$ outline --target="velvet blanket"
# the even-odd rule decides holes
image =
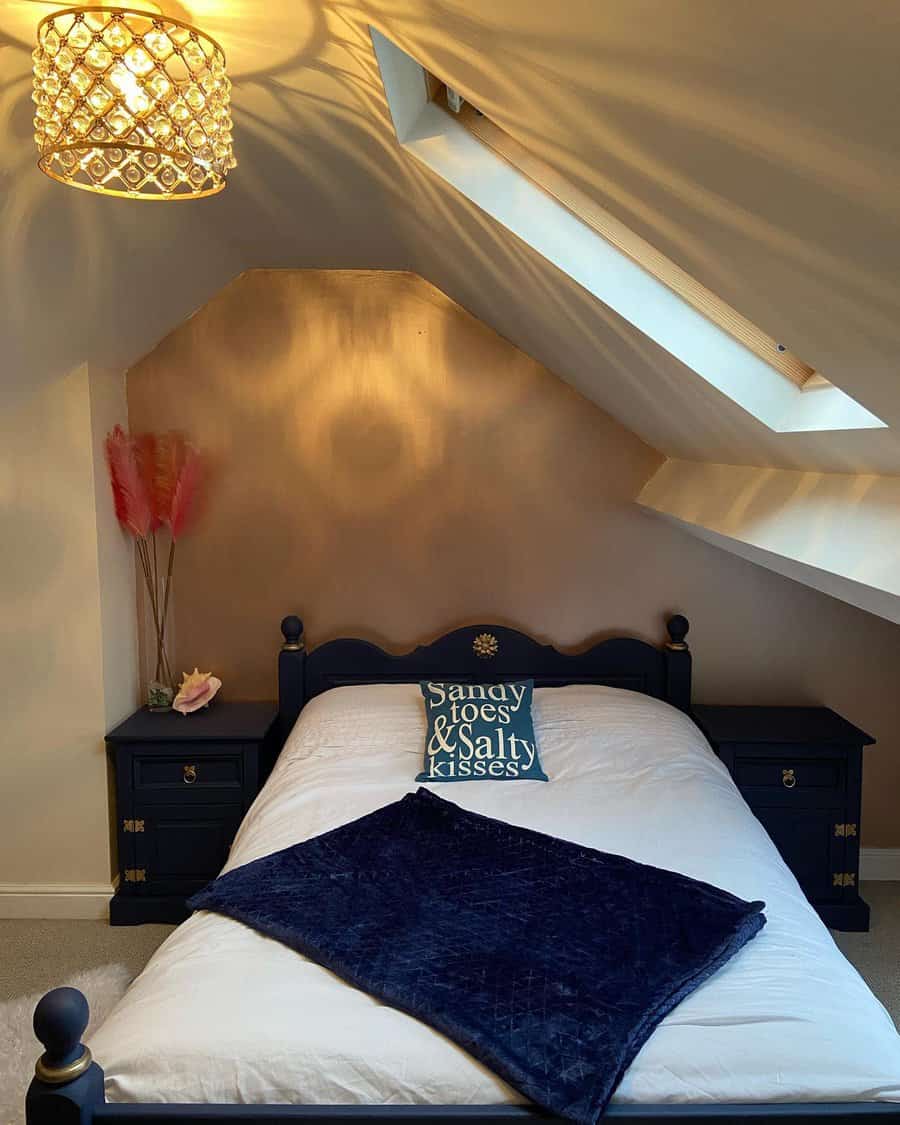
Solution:
[[[222,875],[190,900],[189,906],[228,915],[288,945],[358,987],[441,1031],[539,1106],[578,1122],[595,1122],[640,1048],[667,1013],[736,953],[765,924],[762,901],[749,903],[708,884],[463,810],[424,789],[341,827]]]

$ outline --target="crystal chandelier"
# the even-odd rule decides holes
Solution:
[[[143,199],[188,199],[209,196],[224,189],[228,171],[235,166],[231,137],[230,90],[222,48],[212,37],[185,23],[167,16],[134,10],[91,6],[64,9],[46,17],[38,24],[34,64],[35,139],[40,151],[39,168],[52,178],[72,186],[101,193]]]

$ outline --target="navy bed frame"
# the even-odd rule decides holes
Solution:
[[[362,639],[337,639],[306,652],[301,619],[291,615],[281,622],[284,641],[278,662],[280,734],[285,739],[306,702],[330,688],[352,684],[417,682],[428,677],[478,683],[531,677],[541,687],[585,683],[627,688],[665,700],[689,714],[691,702],[691,656],[686,640],[688,621],[678,614],[667,621],[668,641],[660,648],[634,638],[609,638],[578,654],[564,654],[516,630],[501,626],[483,625],[458,629],[403,655],[393,655]],[[44,995],[34,1013],[34,1032],[45,1048],[26,1096],[27,1125],[163,1125],[206,1125],[210,1123],[308,1125],[372,1121],[409,1125],[515,1125],[559,1120],[547,1113],[529,1106],[233,1105],[105,1102],[103,1072],[81,1040],[88,1022],[88,1002],[79,990],[61,987]],[[780,1121],[787,1125],[860,1125],[861,1119],[879,1118],[886,1125],[900,1125],[900,1104],[871,1103],[683,1104],[611,1106],[604,1115],[628,1125],[692,1125],[728,1125],[749,1119]]]

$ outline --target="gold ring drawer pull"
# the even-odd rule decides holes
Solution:
[[[183,780],[185,784],[193,784],[197,781],[198,775],[198,770],[196,764],[187,764],[183,766]]]
[[[795,787],[797,783],[794,768],[782,770],[782,783],[785,788],[791,789]]]

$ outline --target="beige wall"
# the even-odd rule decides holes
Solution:
[[[105,917],[111,889],[112,855],[108,768],[103,733],[135,708],[137,687],[133,546],[116,524],[103,458],[103,435],[126,416],[124,373],[90,369],[84,363],[66,376],[9,399],[0,421],[0,681],[6,706],[0,733],[0,917]]]
[[[67,376],[49,383],[3,412],[0,428],[0,511],[2,518],[0,561],[0,676],[5,704],[0,733],[0,889],[7,897],[65,883],[86,890],[109,887],[109,863],[106,762],[104,750],[103,642],[101,629],[90,390],[87,368],[83,365]],[[23,902],[16,898],[10,912],[22,912]]]
[[[137,627],[135,615],[136,595],[136,570],[134,542],[130,535],[123,532],[117,521],[105,462],[104,439],[115,425],[128,423],[124,372],[116,369],[104,369],[91,365],[89,369],[93,459],[93,475],[100,597],[99,603],[102,644],[104,731],[109,731],[131,713],[139,702]]]
[[[301,613],[312,645],[341,634],[364,635],[399,650],[455,625],[483,620],[515,624],[563,647],[624,630],[658,641],[666,613],[677,608],[690,616],[699,701],[828,703],[880,738],[867,760],[865,844],[900,846],[893,797],[900,783],[900,704],[893,683],[900,658],[900,629],[691,538],[640,510],[633,500],[662,458],[603,412],[430,286],[408,274],[316,271],[256,271],[242,276],[131,370],[128,379],[129,417],[134,428],[183,428],[209,455],[208,503],[195,533],[184,539],[176,566],[177,665],[215,670],[223,678],[225,697],[274,697],[279,618],[289,610]]]

